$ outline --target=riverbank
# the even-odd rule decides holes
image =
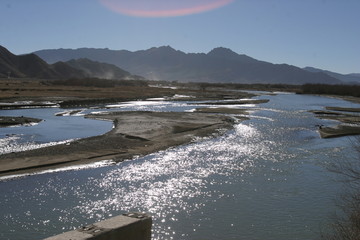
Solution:
[[[238,91],[228,91],[231,90],[222,87],[205,90],[196,85],[186,84],[188,85],[180,85],[168,83],[161,84],[156,82],[150,82],[146,85],[117,85],[113,87],[104,87],[69,85],[57,85],[52,81],[29,79],[0,79],[0,109],[36,108],[39,107],[59,107],[63,108],[84,107],[98,105],[103,105],[126,101],[143,100],[150,98],[157,98],[174,99],[174,96],[181,96],[182,101],[193,100],[204,101],[208,100],[239,99],[250,98],[256,95],[250,93]],[[99,79],[98,82],[106,82],[106,80]]]
[[[0,155],[0,176],[19,174],[25,174],[50,169],[83,164],[87,164],[103,160],[111,160],[115,162],[120,162],[135,156],[149,154],[154,152],[190,142],[196,137],[203,137],[216,133],[218,129],[231,129],[235,120],[232,117],[221,115],[198,113],[158,112],[113,112],[85,116],[89,118],[114,121],[114,129],[103,135],[79,140],[68,143],[22,152]]]

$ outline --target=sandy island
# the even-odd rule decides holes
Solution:
[[[20,117],[1,116],[0,117],[0,127],[7,127],[21,125],[30,125],[41,122],[42,121],[41,119],[26,117],[20,116],[22,117]]]
[[[318,118],[339,121],[340,124],[333,126],[319,126],[319,133],[322,138],[328,138],[345,136],[354,135],[360,135],[360,116],[358,113],[360,112],[360,108],[353,108],[331,107],[326,107],[326,110],[315,110],[309,111],[315,114]]]
[[[0,155],[0,176],[29,173],[34,172],[73,165],[91,163],[102,160],[112,160],[115,162],[120,162],[126,159],[130,159],[138,155],[145,155],[174,146],[190,142],[196,137],[207,136],[217,132],[218,129],[231,129],[235,121],[233,117],[217,114],[199,113],[159,112],[112,112],[85,116],[90,118],[106,120],[110,120],[114,122],[114,129],[103,135],[78,140],[70,143],[57,145],[28,151]]]

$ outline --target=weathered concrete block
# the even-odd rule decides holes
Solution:
[[[151,232],[152,220],[150,216],[146,214],[138,213],[128,213],[123,215],[104,220],[100,222],[85,226],[73,231],[66,232],[62,234],[47,238],[44,240],[123,240],[151,240]]]

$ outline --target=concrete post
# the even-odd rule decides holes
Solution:
[[[51,237],[44,239],[45,240],[123,240],[151,240],[151,232],[152,220],[150,216],[146,214],[140,213],[128,213],[89,225],[76,230],[67,232]]]

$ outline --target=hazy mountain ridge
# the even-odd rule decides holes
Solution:
[[[97,62],[91,60],[85,59],[72,60],[67,62],[61,61],[57,61],[51,64],[49,64],[35,54],[15,55],[0,45],[0,78],[14,77],[15,78],[23,78],[54,79],[82,78],[86,78],[119,79],[144,79],[143,77],[131,75],[130,73],[113,65],[105,63]]]
[[[105,79],[122,79],[127,80],[140,79],[144,79],[143,77],[131,75],[130,73],[112,64],[104,63],[102,63],[95,61],[90,60],[86,58],[81,58],[79,59],[73,59],[69,61],[66,62],[66,64],[76,69],[82,70],[87,76],[96,78]]]
[[[316,73],[307,71],[297,67],[285,64],[274,64],[258,60],[242,54],[238,54],[227,48],[216,48],[208,53],[186,53],[174,49],[169,46],[155,47],[145,50],[136,51],[100,49],[91,48],[42,50],[35,53],[46,61],[52,63],[58,61],[68,61],[72,59],[86,58],[96,61],[113,64],[134,74],[143,76],[148,79],[155,80],[164,80],[188,82],[188,81],[201,82],[222,82],[245,83],[268,83],[301,84],[310,83],[339,84],[343,82],[324,73],[320,72]]]
[[[310,72],[321,72],[333,77],[342,81],[349,84],[360,84],[360,73],[342,74],[316,68],[312,67],[305,67],[304,70],[306,70]]]

